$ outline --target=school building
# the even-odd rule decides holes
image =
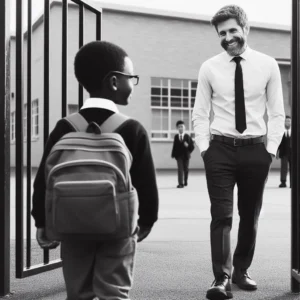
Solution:
[[[102,39],[115,43],[124,48],[134,62],[135,71],[140,77],[139,85],[135,87],[132,102],[126,107],[119,107],[120,111],[140,121],[148,131],[155,165],[157,169],[171,169],[176,168],[176,161],[171,159],[171,153],[173,138],[176,131],[175,124],[177,120],[183,119],[186,124],[187,131],[193,135],[191,120],[191,115],[195,97],[199,67],[206,60],[222,51],[216,31],[210,24],[210,17],[197,14],[190,14],[94,2],[93,5],[102,9]],[[250,47],[276,58],[281,72],[286,114],[291,114],[291,99],[289,91],[290,63],[290,40],[291,32],[288,26],[250,23],[251,27],[248,42]],[[32,37],[32,97],[31,101],[32,113],[32,166],[38,166],[43,152],[43,42],[43,15],[34,22]],[[50,103],[49,114],[51,131],[61,116],[61,85],[62,17],[60,1],[52,1],[50,15]],[[73,62],[78,46],[78,7],[70,2],[68,16],[68,114],[78,110],[78,85],[73,73]],[[11,47],[11,162],[15,166],[15,70],[15,61],[16,49],[14,36],[12,36]],[[85,43],[95,39],[96,34],[95,25],[95,16],[86,12],[85,23]],[[26,32],[24,42],[24,142],[27,143],[26,136],[26,112],[27,108],[26,89]],[[197,147],[191,156],[190,169],[203,168],[203,163]],[[279,161],[275,161],[274,167],[279,167]]]

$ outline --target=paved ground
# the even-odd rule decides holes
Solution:
[[[209,232],[210,215],[209,210],[209,204],[204,173],[200,172],[192,172],[189,187],[181,190],[174,188],[176,184],[176,174],[172,172],[158,172],[158,180],[161,201],[159,220],[155,226],[151,235],[148,239],[139,245],[136,263],[134,288],[131,293],[131,300],[200,300],[205,299],[205,293],[212,280],[210,257]],[[289,293],[290,289],[290,189],[277,189],[278,184],[279,172],[271,172],[265,193],[265,199],[260,221],[256,253],[250,272],[253,278],[258,282],[259,288],[257,292],[244,292],[239,290],[234,286],[234,299],[241,300],[273,300],[300,299],[300,295],[293,295]],[[11,289],[14,293],[9,299],[35,300],[52,300],[65,299],[64,286],[61,269],[19,280],[14,278],[14,269],[11,275]],[[238,218],[236,208],[232,233],[232,248],[235,248],[238,222]],[[35,243],[32,258],[34,262],[41,262],[41,253]],[[59,257],[59,251],[51,253],[51,258]],[[14,249],[12,241],[12,265],[14,265]]]

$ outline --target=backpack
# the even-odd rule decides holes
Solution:
[[[45,214],[46,218],[46,236],[51,240],[77,239],[102,241],[127,238],[135,232],[137,226],[138,210],[138,199],[136,191],[132,185],[129,171],[132,163],[132,157],[121,136],[114,131],[129,118],[121,114],[115,113],[100,126],[94,122],[89,124],[79,112],[65,117],[65,120],[69,122],[76,131],[68,133],[61,138],[53,147],[46,160],[45,166],[46,192]]]

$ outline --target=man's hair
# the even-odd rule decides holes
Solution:
[[[236,5],[228,5],[223,7],[212,17],[211,23],[215,28],[218,32],[218,24],[233,18],[234,19],[236,20],[238,25],[243,28],[247,25],[248,25],[248,19],[246,14],[244,10],[240,7]]]
[[[102,41],[94,41],[89,43],[88,43],[80,48],[75,57],[74,64],[74,69],[75,75],[79,83],[90,93],[100,89],[101,83],[106,75],[111,71],[118,71],[122,72],[124,69],[124,59],[128,56],[126,52],[120,47],[114,44],[108,42]]]
[[[286,114],[286,119],[291,119],[291,116],[287,115]]]
[[[184,121],[180,120],[176,122],[176,127],[178,127],[180,125],[184,125]]]

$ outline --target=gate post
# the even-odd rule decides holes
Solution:
[[[299,146],[300,148],[300,92],[299,83],[300,73],[299,69],[300,65],[300,27],[299,29],[300,21],[300,0],[292,0],[292,34],[291,39],[292,75],[292,162],[291,166],[292,176],[291,215],[291,289],[292,293],[300,293],[300,259],[299,255],[300,251],[300,215],[299,217],[300,209],[300,186],[299,181],[300,169]]]
[[[9,9],[9,4],[10,0],[1,0],[0,3],[0,146],[1,144],[0,151],[0,297],[10,293],[10,120],[10,41],[10,27],[9,18],[10,14]]]

